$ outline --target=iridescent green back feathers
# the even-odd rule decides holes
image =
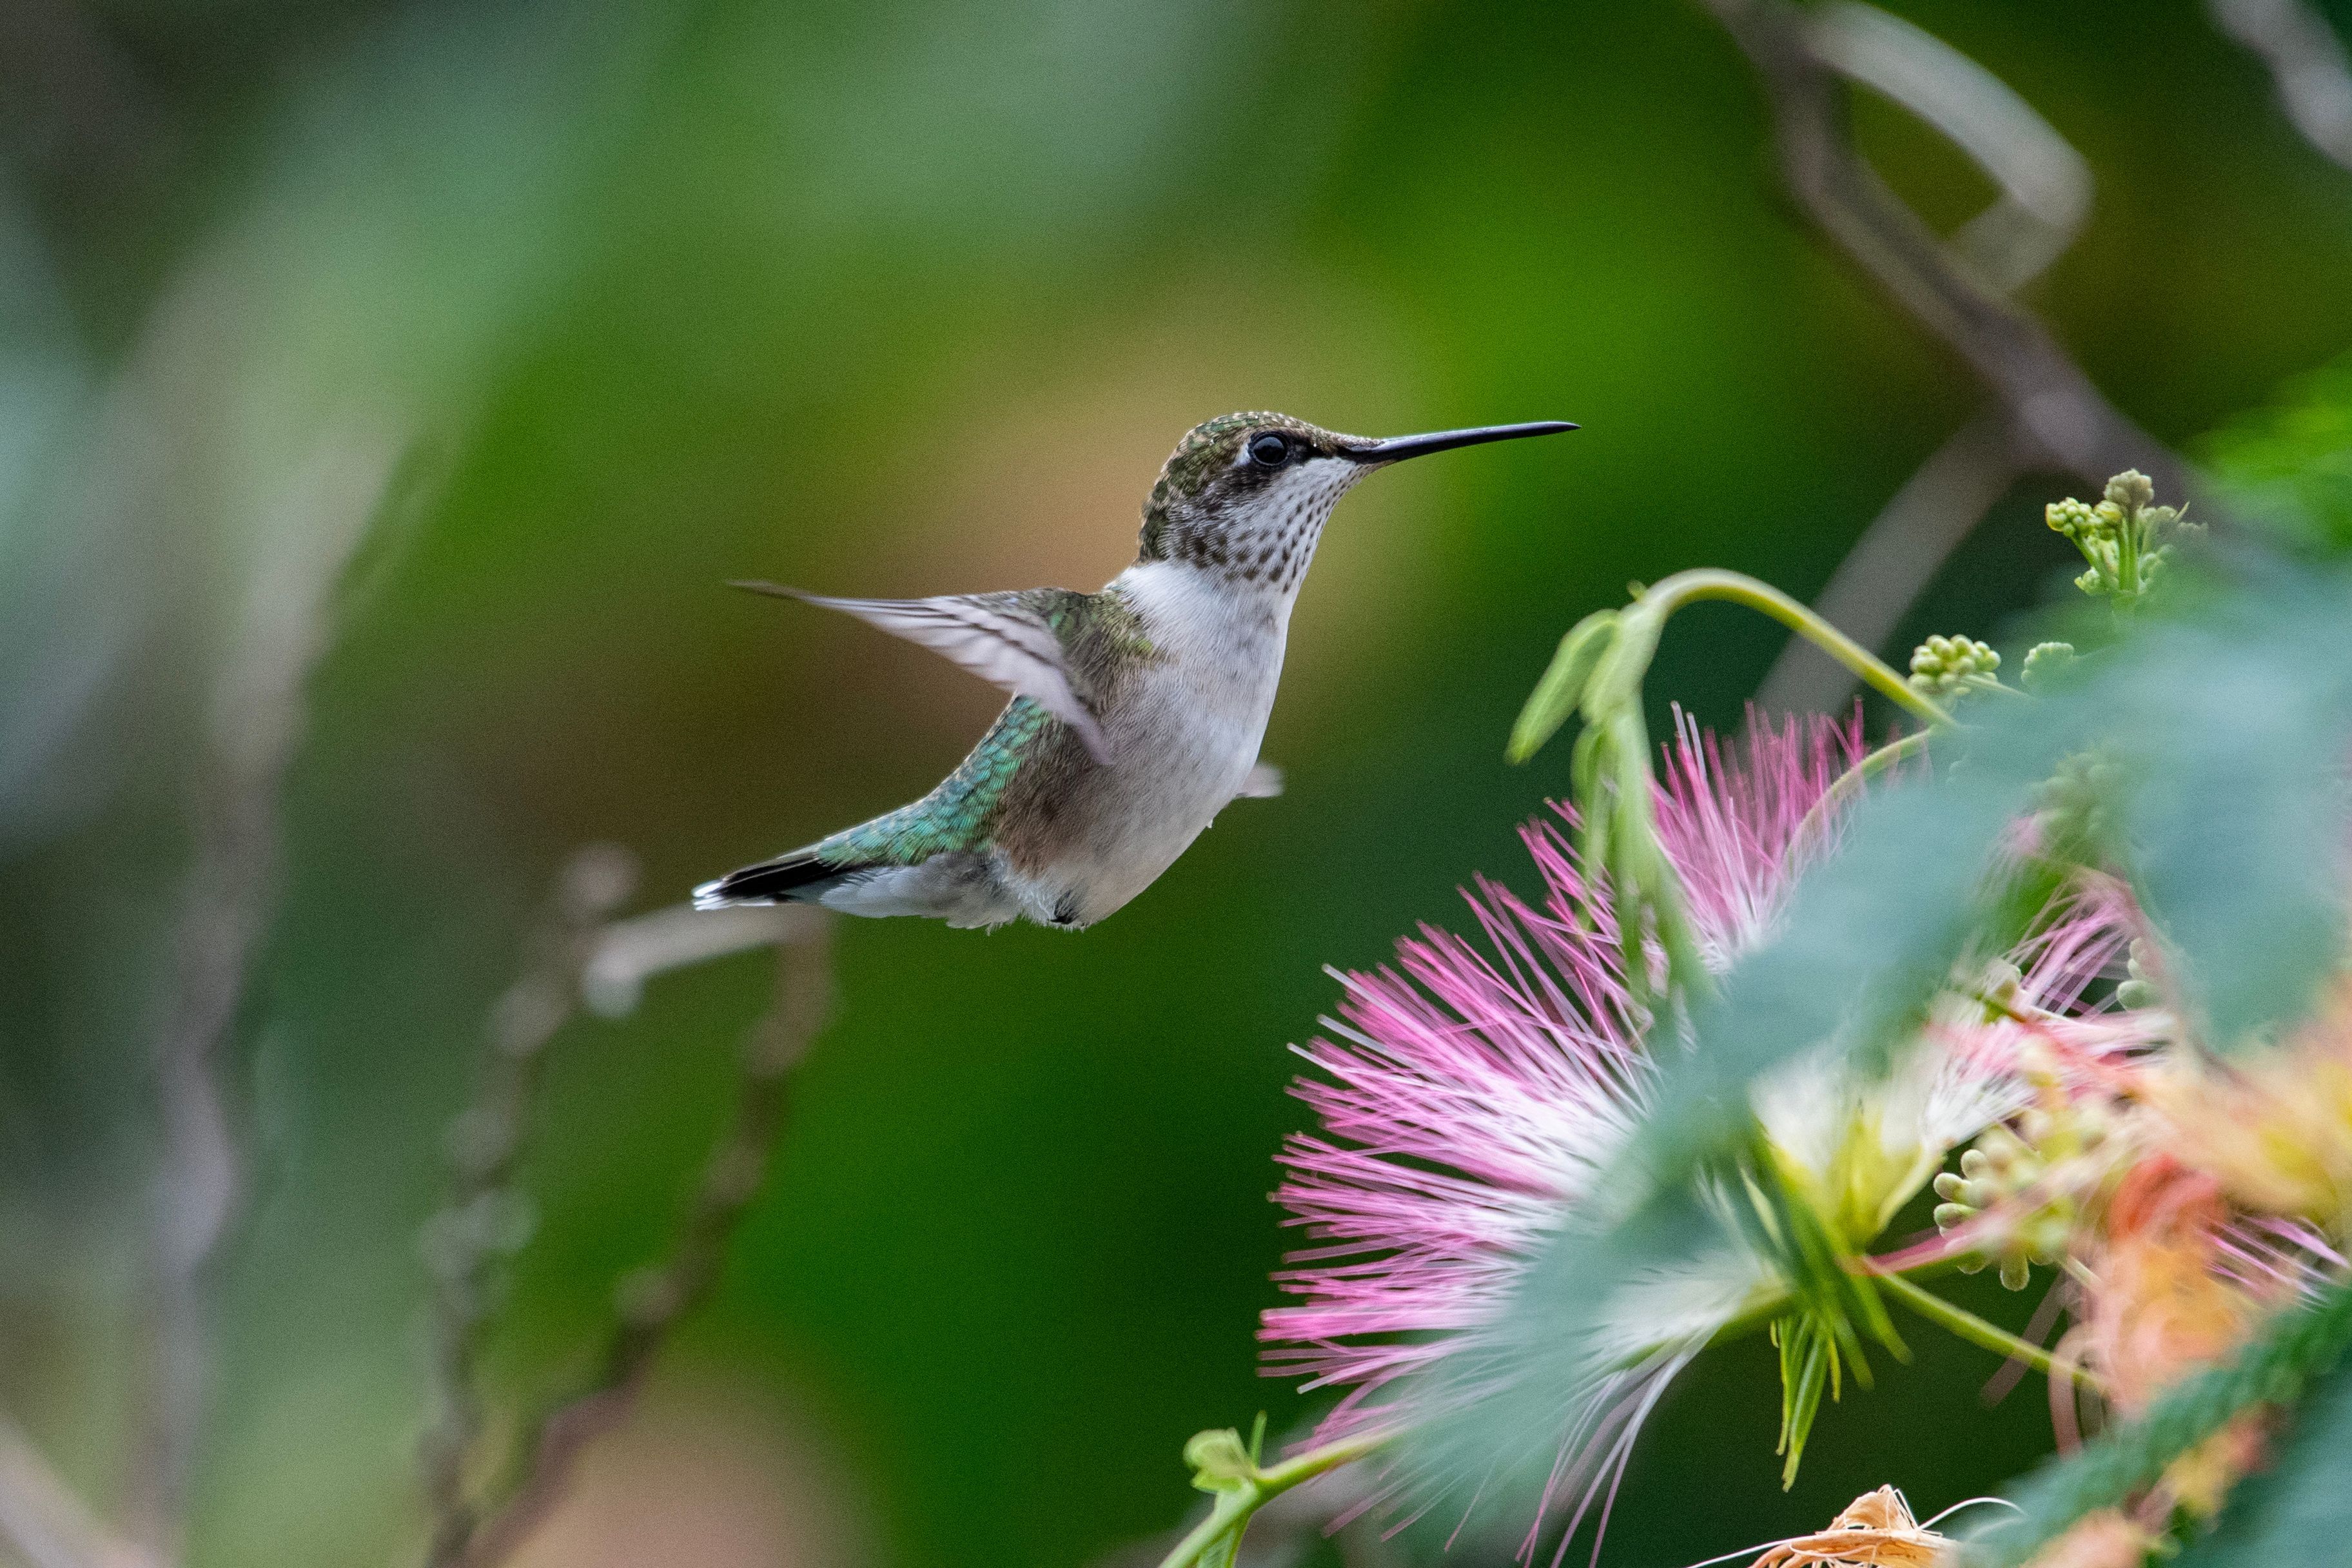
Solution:
[[[819,863],[837,868],[864,865],[916,865],[939,853],[983,848],[988,842],[1007,788],[1048,729],[1062,729],[1061,723],[1028,699],[1014,699],[959,767],[922,799],[819,841],[814,851]]]
[[[1024,769],[1069,769],[1084,764],[1085,756],[1064,723],[1030,699],[1015,698],[957,769],[922,799],[818,842],[812,850],[819,864],[836,868],[877,865],[916,865],[940,852],[983,850],[991,846],[1009,793]],[[1066,589],[1048,588],[982,597],[1016,602],[1045,621],[1061,643],[1073,687],[1090,701],[1108,698],[1122,664],[1152,655],[1132,606],[1115,590],[1090,595]]]

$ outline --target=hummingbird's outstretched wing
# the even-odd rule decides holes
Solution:
[[[885,631],[929,648],[1014,695],[1028,698],[1072,729],[1098,764],[1111,762],[1108,741],[1094,712],[1072,682],[1060,636],[1042,610],[1027,602],[1030,595],[1015,593],[942,596],[908,600],[875,600],[824,596],[767,582],[743,581],[729,585],[844,612]]]

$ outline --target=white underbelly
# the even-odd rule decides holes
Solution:
[[[1049,862],[1008,879],[1026,907],[1072,915],[1079,925],[1100,920],[1144,890],[1181,855],[1241,789],[1257,758],[1281,672],[1289,607],[1286,595],[1243,593],[1168,563],[1133,566],[1111,585],[1135,606],[1155,656],[1131,673],[1115,711],[1104,714],[1113,761],[1089,773],[1073,797]]]
[[[1169,671],[1163,689],[1140,703],[1113,740],[1116,760],[1089,794],[1084,826],[1071,837],[1054,879],[1076,894],[1084,921],[1099,920],[1145,889],[1181,855],[1241,789],[1258,755],[1271,701],[1235,704],[1229,690],[1205,694]]]

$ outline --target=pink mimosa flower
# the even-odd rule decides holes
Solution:
[[[1533,1259],[1593,1199],[1595,1184],[1640,1124],[1657,1069],[1643,1041],[1651,1023],[1626,986],[1613,909],[1580,865],[1560,818],[1521,830],[1544,887],[1534,904],[1484,877],[1465,895],[1484,943],[1428,925],[1398,943],[1394,965],[1343,975],[1339,1016],[1301,1054],[1320,1071],[1296,1087],[1322,1126],[1288,1141],[1279,1200],[1313,1241],[1276,1279],[1295,1301],[1265,1313],[1268,1370],[1346,1391],[1326,1434],[1406,1418],[1398,1383],[1482,1342]],[[1681,876],[1703,958],[1722,970],[1773,932],[1797,871],[1837,843],[1846,802],[1826,796],[1864,750],[1859,719],[1769,724],[1753,716],[1741,743],[1726,746],[1679,716],[1654,798],[1660,842]],[[1612,1494],[1642,1421],[1670,1381],[1725,1323],[1787,1295],[1768,1262],[1728,1237],[1718,1254],[1625,1290],[1585,1380],[1560,1394],[1558,1461],[1544,1501],[1574,1502],[1568,1535],[1594,1503]],[[1834,1066],[1759,1088],[1758,1109],[1769,1136],[1800,1172],[1818,1163],[1825,1186],[1857,1126],[1888,1145],[1886,1214],[1926,1182],[1951,1147],[2025,1102],[2013,1056],[1990,1028],[1932,1034],[1889,1080],[1849,1083]],[[2066,1013],[2126,939],[2104,908],[2056,922],[2021,955],[2020,1012]],[[1531,1556],[1544,1521],[1539,1517],[1522,1547]]]

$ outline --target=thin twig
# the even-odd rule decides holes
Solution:
[[[2011,1361],[2018,1361],[2053,1379],[2069,1378],[2096,1392],[2105,1392],[2104,1381],[2078,1364],[2061,1361],[2038,1344],[2012,1333],[1921,1288],[1899,1273],[1872,1271],[1874,1280],[1923,1317],[1967,1341]]]
[[[1952,717],[1933,697],[1911,688],[1905,679],[1833,624],[1778,589],[1745,574],[1715,568],[1698,568],[1677,573],[1646,588],[1634,603],[1640,607],[1654,607],[1663,617],[1686,603],[1710,599],[1737,603],[1777,619],[1866,684],[1928,726],[1949,728]]]
[[[2035,316],[1991,287],[1890,190],[1853,147],[1847,132],[1843,84],[1811,45],[1804,14],[1785,0],[1706,0],[1757,69],[1771,107],[1785,176],[1808,214],[1895,300],[1958,353],[2014,414],[2024,432],[2057,462],[2089,480],[2137,467],[2174,494],[2190,488],[2178,458],[2116,410]]]
[[[1933,731],[1918,731],[1905,735],[1865,754],[1836,779],[1799,821],[1790,836],[1784,854],[1784,863],[1793,867],[1816,848],[1815,839],[1838,816],[1843,806],[1856,797],[1872,779],[1925,752],[1930,742]]]
[[[2005,414],[1989,410],[1969,421],[1916,469],[1860,536],[1814,601],[1815,612],[1869,648],[1885,648],[1907,610],[1959,544],[2030,465]],[[1766,711],[1831,711],[1843,703],[1855,684],[1851,674],[1818,654],[1804,638],[1790,638],[1759,687],[1755,703]]]
[[[2022,1334],[2028,1342],[2039,1345],[2048,1337],[2073,1296],[2073,1282],[2062,1277],[2049,1286]],[[1980,1401],[1989,1408],[2000,1404],[2031,1368],[2021,1359],[2012,1357],[1989,1380],[1980,1392]]]
[[[520,1008],[533,1022],[523,1060],[494,1070],[457,1145],[478,1148],[432,1233],[450,1247],[436,1271],[445,1282],[436,1308],[436,1418],[423,1450],[435,1525],[426,1560],[431,1568],[488,1568],[510,1557],[566,1494],[585,1447],[625,1419],[670,1330],[711,1293],[736,1228],[761,1185],[785,1120],[789,1074],[822,1026],[831,1005],[828,917],[808,906],[783,906],[728,919],[669,910],[613,924],[561,945],[561,961],[519,984],[536,999]],[[512,1477],[492,1479],[482,1496],[478,1450],[485,1426],[474,1374],[497,1259],[520,1241],[520,1199],[510,1185],[513,1162],[529,1128],[542,1048],[581,993],[598,1012],[625,1012],[650,974],[754,946],[773,946],[778,963],[775,1000],[748,1035],[735,1107],[662,1262],[626,1276],[616,1289],[615,1321],[593,1383],[527,1424]],[[550,983],[563,992],[551,1005]]]
[[[32,1568],[151,1568],[152,1560],[133,1543],[114,1535],[55,1470],[16,1423],[0,1415],[0,1539]]]
[[[162,1150],[152,1190],[149,1326],[129,1531],[161,1563],[177,1561],[210,1358],[203,1273],[241,1202],[242,1178],[230,1119],[217,1083],[218,1058],[238,1014],[251,956],[266,931],[278,880],[280,784],[302,734],[306,679],[331,640],[334,592],[391,476],[396,447],[382,441],[334,440],[322,447],[288,496],[286,523],[271,532],[278,544],[254,580],[230,652],[215,684],[194,807],[194,848],[176,921],[173,983],[154,1058],[162,1113]]]
[[[1942,447],[1884,510],[1832,583],[1841,603],[1819,607],[1843,625],[1865,587],[1884,627],[1860,640],[1877,647],[1955,547],[2021,473],[2053,465],[2094,483],[2130,467],[2152,474],[2169,493],[2189,494],[2193,479],[2177,457],[2117,412],[2036,316],[2008,295],[2058,255],[2088,208],[2088,176],[2064,142],[1993,77],[1927,34],[1853,0],[1802,10],[1783,0],[1705,0],[1756,68],[1770,107],[1784,176],[1807,215],[1906,311],[1955,351],[1993,394],[1998,408]],[[2002,185],[2004,199],[1947,242],[1896,195],[1852,143],[1843,77],[1886,93],[1948,137]],[[1853,688],[1791,643],[1767,678],[1768,705],[1836,707]]]
[[[1995,202],[1954,232],[1949,247],[1992,288],[2010,295],[2046,269],[2078,237],[2090,214],[2095,185],[2087,162],[2031,105],[1980,64],[1915,25],[1858,0],[1823,0],[1806,14],[1806,45],[1822,64],[1900,105],[1952,143],[1999,187]]]
[[[530,1131],[546,1047],[575,1009],[580,974],[596,947],[599,924],[628,897],[635,871],[625,852],[601,845],[582,852],[567,866],[522,973],[498,1000],[487,1021],[485,1067],[474,1101],[450,1126],[448,1152],[453,1176],[447,1202],[426,1224],[422,1247],[435,1284],[430,1311],[432,1411],[419,1449],[434,1527],[431,1562],[457,1562],[479,1521],[471,1496],[471,1462],[486,1422],[476,1377],[482,1330],[494,1303],[499,1263],[522,1243],[529,1230],[528,1201],[513,1185],[514,1167]]]
[[[2208,0],[2208,10],[2221,30],[2262,58],[2273,76],[2282,108],[2290,121],[2316,150],[2347,170],[2352,170],[2352,60],[2321,13],[2305,0]]]
[[[1202,1564],[1233,1560],[1216,1555],[1222,1542],[1239,1547],[1253,1519],[1262,1507],[1297,1487],[1364,1458],[1396,1441],[1401,1429],[1366,1427],[1335,1438],[1255,1471],[1241,1484],[1216,1491],[1208,1515],[1178,1541],[1162,1560],[1160,1568],[1201,1568]]]

